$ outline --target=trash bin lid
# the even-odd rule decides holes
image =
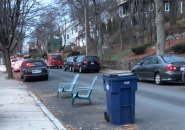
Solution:
[[[104,76],[113,77],[117,77],[130,76],[135,75],[133,73],[129,72],[125,72],[121,73],[114,73],[104,74]]]

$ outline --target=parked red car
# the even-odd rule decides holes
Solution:
[[[63,64],[63,60],[61,55],[59,54],[49,54],[48,57],[47,64],[49,68],[53,67],[62,68]]]

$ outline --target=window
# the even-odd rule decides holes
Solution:
[[[185,62],[185,59],[183,57],[179,57],[174,55],[170,55],[168,56],[164,56],[162,57],[165,62],[168,63],[182,62]]]
[[[166,3],[165,4],[165,11],[170,11],[170,3],[168,2]]]
[[[52,58],[52,60],[61,60],[62,59],[60,55],[53,55]]]
[[[180,13],[183,13],[183,2],[181,2],[180,5]]]
[[[142,65],[149,65],[150,63],[151,58],[146,58],[143,63]]]
[[[157,64],[158,62],[158,58],[156,57],[152,57],[151,60],[150,64]]]
[[[121,7],[123,6],[119,7],[119,16],[122,17],[123,15],[123,7]]]

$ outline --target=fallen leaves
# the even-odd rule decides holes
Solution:
[[[114,129],[117,130],[138,130],[138,126],[134,124],[128,124],[126,125],[122,125],[121,127]]]

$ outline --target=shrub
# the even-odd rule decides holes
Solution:
[[[131,49],[134,54],[136,55],[143,54],[145,51],[147,47],[146,45],[142,45],[144,46],[139,46]]]
[[[171,47],[171,48],[174,52],[178,54],[185,53],[185,43],[184,42],[179,44],[178,44]]]
[[[73,56],[80,55],[80,52],[78,51],[73,51],[67,56]]]

